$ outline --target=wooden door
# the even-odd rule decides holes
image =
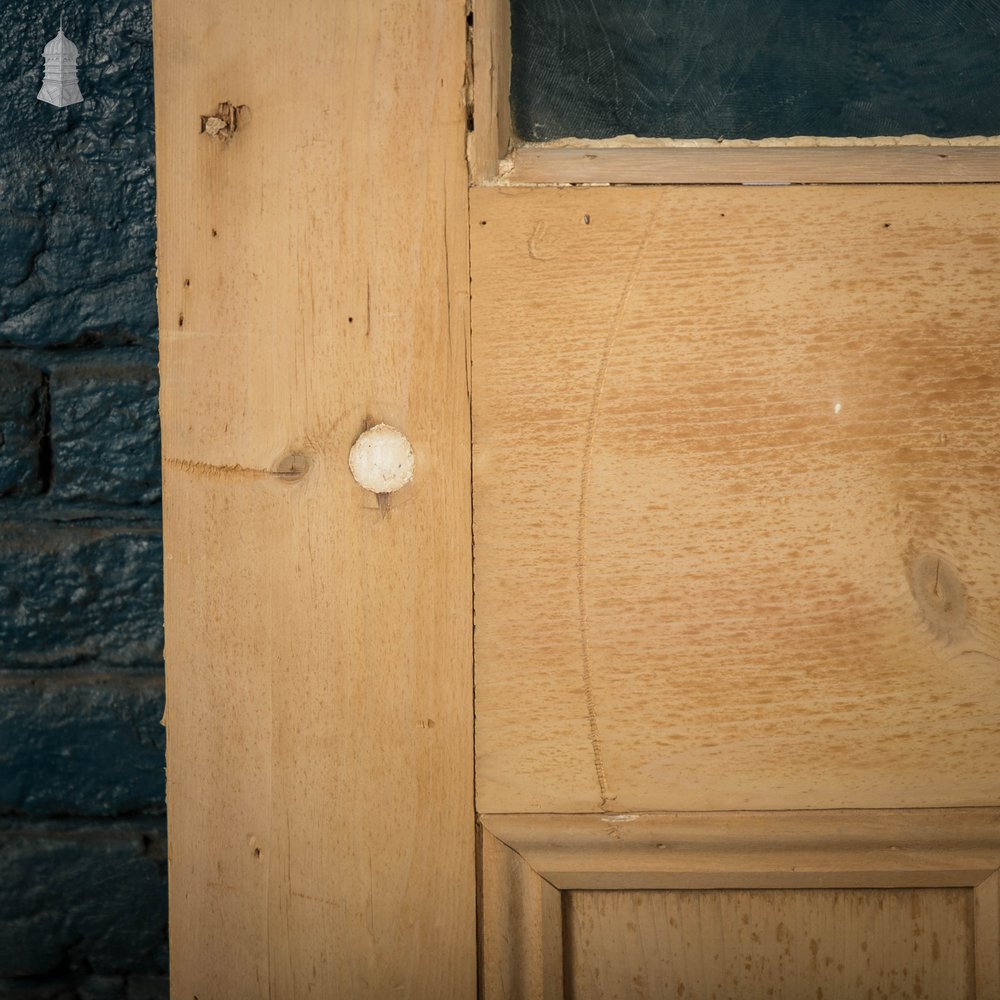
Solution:
[[[470,997],[483,997],[992,997],[1000,994],[1000,797],[997,790],[1000,608],[997,467],[998,156],[995,146],[856,150],[524,150],[507,159],[505,4],[450,2],[301,1],[250,10],[230,0],[156,0],[159,267],[163,389],[172,977],[175,998]],[[387,499],[363,491],[348,471],[348,450],[363,429],[383,420],[404,430],[417,456],[413,483]]]
[[[471,204],[477,804],[482,831],[483,981],[486,997],[606,998],[992,997],[1000,993],[998,910],[1000,715],[1000,326],[1000,198],[991,179],[996,148],[951,146],[686,149],[659,144],[528,146],[497,163],[484,137]]]

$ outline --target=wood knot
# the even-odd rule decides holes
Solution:
[[[912,592],[925,621],[937,639],[949,643],[964,630],[967,614],[966,594],[965,587],[955,567],[943,556],[938,553],[927,551],[916,556],[912,562],[910,583]]]
[[[201,116],[201,132],[206,134],[224,143],[229,141],[235,134],[242,118],[249,119],[249,107],[245,105],[236,106],[230,102],[220,102],[214,114]]]
[[[298,452],[289,452],[277,460],[272,469],[273,473],[280,478],[292,481],[301,479],[306,475],[311,466],[311,461],[308,455]]]

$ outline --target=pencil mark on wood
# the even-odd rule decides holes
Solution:
[[[605,340],[592,394],[582,461],[577,523],[577,548],[576,573],[579,627],[585,696],[590,739],[603,810],[615,797],[609,790],[593,687],[593,675],[586,601],[586,527],[593,460],[593,452],[601,400],[610,360],[634,286],[659,214],[659,197],[652,208],[646,230],[638,248],[618,302],[613,322]]]

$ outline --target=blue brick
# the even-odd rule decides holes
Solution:
[[[68,815],[94,816],[144,812],[160,814],[164,809],[164,778],[163,679],[161,674],[132,675],[126,674],[80,677],[59,672],[25,677],[15,674],[0,678],[0,813],[41,816]]]
[[[40,979],[33,977],[25,979],[0,979],[0,996],[5,1000],[79,1000],[79,990],[83,985],[82,977],[74,977],[75,981],[60,977],[44,977]]]
[[[169,1000],[169,981],[166,975],[99,976],[84,974],[75,976],[37,977],[0,980],[0,996],[5,1000]]]
[[[166,889],[161,826],[144,833],[131,826],[60,831],[23,828],[0,831],[0,981],[76,974],[96,992],[117,987],[112,978],[131,974],[154,975],[165,973]]]
[[[142,976],[136,975],[128,978],[127,985],[127,1000],[169,1000],[169,982],[167,976]]]
[[[0,536],[0,667],[74,664],[98,661],[106,665],[135,665],[162,662],[162,544],[158,528],[109,530],[50,524],[6,524]]]
[[[41,820],[39,813],[150,811],[162,809],[162,685],[150,670],[162,657],[161,547],[156,526],[106,531],[59,523],[12,524],[9,519],[80,517],[154,504],[159,495],[155,416],[155,374],[150,364],[122,365],[124,351],[104,351],[105,347],[140,345],[144,358],[156,341],[152,46],[150,0],[42,0],[38,3],[0,3],[0,498],[0,608],[0,807],[22,814],[0,820],[0,997],[16,1000],[167,1000],[165,845],[163,823],[154,817],[141,820],[152,840],[117,820]],[[67,35],[79,46],[82,104],[59,110],[35,99],[42,75],[42,47],[56,31],[62,14]]]
[[[44,381],[41,369],[0,356],[0,496],[37,494],[42,489],[39,459],[45,412]]]
[[[72,501],[83,500],[124,505],[156,503],[160,497],[160,469],[157,372],[154,366],[128,363],[111,364],[94,360],[54,367],[50,376],[52,475],[51,494],[54,499]]]
[[[0,285],[15,286],[28,279],[33,270],[36,258],[44,246],[45,227],[42,221],[29,215],[24,215],[7,210],[0,212]]]
[[[87,976],[77,987],[77,991],[81,1000],[121,1000],[126,994],[126,987],[125,978],[121,976]]]

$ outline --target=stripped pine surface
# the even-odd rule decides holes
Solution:
[[[680,999],[801,1000],[805,998],[890,997],[906,1000],[935,997],[957,1000],[976,997],[972,894],[969,889],[869,890],[574,892],[565,894],[567,974],[569,993],[575,1000],[676,1000]]]
[[[468,381],[468,270],[464,0],[296,2],[249,8],[232,0],[159,0],[154,4],[163,444],[172,990],[176,998],[413,997],[469,998],[476,991],[475,834],[472,795],[471,586]],[[385,504],[356,485],[348,468],[348,449],[365,427],[383,420],[403,430],[415,449],[416,481]],[[200,129],[222,101],[242,109],[225,130]]]
[[[1000,199],[992,185],[928,187],[478,189],[472,195],[473,366],[478,808],[485,813],[994,805],[1000,756],[1000,337]]]

